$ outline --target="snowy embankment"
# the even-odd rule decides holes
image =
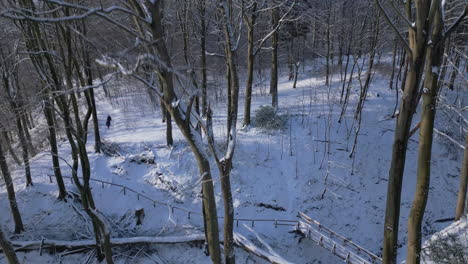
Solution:
[[[355,81],[345,118],[338,124],[341,108],[339,75],[334,75],[331,87],[324,86],[324,77],[316,76],[316,71],[305,71],[295,90],[285,78],[280,79],[279,94],[280,114],[288,117],[285,131],[263,131],[254,127],[239,130],[232,175],[232,187],[236,218],[241,219],[235,229],[239,236],[249,240],[264,251],[294,263],[341,263],[343,262],[309,240],[296,238],[292,226],[278,226],[273,222],[251,221],[261,219],[296,220],[297,212],[303,212],[379,256],[382,238],[388,170],[390,162],[395,119],[391,117],[395,102],[395,92],[388,89],[388,81],[378,73],[374,77],[365,106],[355,154],[350,158],[356,127],[354,116],[359,89]],[[98,92],[98,116],[101,121],[102,138],[116,149],[119,155],[111,156],[93,153],[93,135],[89,135],[88,147],[92,169],[92,178],[127,187],[164,204],[155,204],[122,187],[93,183],[93,193],[97,207],[106,217],[112,229],[112,237],[168,237],[195,236],[203,232],[201,216],[189,212],[201,213],[200,180],[194,158],[179,131],[174,125],[174,148],[165,148],[165,123],[161,122],[160,114],[150,103],[143,91],[132,94],[126,93],[127,86],[115,80],[108,99]],[[49,153],[43,152],[32,159],[31,163],[35,186],[26,188],[21,167],[13,171],[19,206],[27,231],[13,239],[25,241],[45,239],[67,241],[88,240],[93,238],[89,221],[78,203],[56,201],[57,189],[47,175],[53,175]],[[423,234],[425,239],[445,226],[434,221],[453,216],[461,162],[459,150],[442,137],[436,137],[433,148],[431,189],[423,226]],[[116,258],[137,263],[210,263],[200,243],[115,248]],[[406,250],[406,225],[416,183],[417,135],[409,143],[402,198],[399,252],[402,261]],[[70,254],[66,251],[53,256],[36,252],[19,254],[25,263],[55,263],[60,259],[65,263],[85,263],[92,253]],[[214,119],[214,131],[221,149],[225,138],[225,102],[215,104]],[[3,185],[0,189],[0,203],[1,221],[12,231],[12,225]],[[66,141],[61,143],[60,152],[63,174],[69,176],[70,149]],[[262,259],[253,256],[240,249],[235,249],[240,263],[263,263]],[[260,93],[261,87],[257,85],[253,99],[253,109],[270,102],[270,97]],[[221,215],[222,201],[217,170],[212,167],[217,203]],[[142,226],[136,224],[135,210],[143,208],[145,212]],[[108,130],[102,121],[110,114],[114,123]],[[67,190],[77,191],[67,180]],[[248,230],[243,224],[247,224],[255,233]],[[262,244],[261,240],[269,244],[270,248]],[[141,98],[133,101],[135,95]],[[417,123],[419,112],[415,117]]]
[[[428,240],[423,245],[422,264],[457,264],[468,263],[468,217],[463,217],[462,219],[453,223],[449,226],[441,231],[436,233]]]

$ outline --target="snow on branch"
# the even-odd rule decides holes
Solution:
[[[43,0],[46,2],[54,4],[63,7],[72,8],[76,10],[81,10],[82,14],[67,16],[49,17],[39,16],[41,15],[30,10],[17,8],[5,8],[0,13],[0,17],[4,17],[15,20],[27,20],[42,23],[61,23],[67,21],[81,20],[93,15],[99,16],[122,29],[133,36],[138,37],[138,35],[130,28],[114,19],[108,15],[114,12],[119,11],[128,14],[147,23],[152,23],[149,20],[141,17],[133,11],[119,6],[111,6],[107,8],[99,7],[90,7],[59,0]],[[50,12],[44,12],[41,14],[46,14]]]
[[[253,52],[254,57],[260,50],[262,50],[264,43],[277,32],[284,22],[288,21],[286,18],[294,7],[296,3],[295,0],[292,5],[289,8],[282,16],[279,20],[277,24],[273,30],[268,33],[265,37],[258,41],[258,46]]]
[[[464,146],[456,141],[456,140],[451,137],[445,133],[442,132],[435,128],[434,127],[434,132],[435,132],[440,135],[446,138],[454,144],[459,147],[463,150],[465,150],[465,146]]]

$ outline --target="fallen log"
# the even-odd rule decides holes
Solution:
[[[85,248],[95,247],[96,245],[95,240],[86,240],[72,241],[56,240],[42,239],[44,240],[28,241],[12,241],[11,243],[16,251],[27,251],[52,248],[64,250],[73,250]],[[201,242],[205,241],[204,234],[196,234],[194,235],[183,236],[153,237],[140,237],[118,238],[111,238],[111,246],[118,246],[136,244],[171,244],[195,242]]]
[[[92,248],[96,246],[95,240],[83,240],[73,241],[59,240],[41,239],[43,240],[27,241],[10,241],[15,251],[22,251],[22,252],[47,249],[54,249],[58,251],[73,250]],[[139,237],[117,238],[111,238],[111,246],[120,246],[136,244],[172,244],[196,242],[204,242],[205,238],[204,234],[194,234],[196,235],[164,237]],[[247,251],[273,264],[292,264],[279,256],[263,250],[259,248],[249,240],[243,236],[235,232],[234,236],[235,244]]]

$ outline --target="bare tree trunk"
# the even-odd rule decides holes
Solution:
[[[331,25],[330,24],[331,10],[331,6],[330,9],[328,12],[326,30],[326,43],[327,47],[326,62],[326,78],[325,85],[329,85],[330,83],[330,65],[331,49],[330,30]]]
[[[19,113],[16,113],[16,122],[20,144],[22,149],[22,156],[24,164],[25,170],[26,182],[26,186],[31,186],[33,185],[30,168],[29,160],[29,156],[27,143],[24,135],[24,131],[21,120],[20,121]]]
[[[18,259],[15,251],[10,242],[8,238],[3,232],[1,225],[0,226],[0,247],[2,248],[4,255],[5,255],[8,262],[8,264],[18,264],[20,263]]]
[[[17,165],[21,165],[21,162],[15,152],[12,146],[12,144],[9,136],[7,131],[2,131],[2,135],[4,139],[5,145],[7,146],[8,150],[8,151]]]
[[[448,88],[451,90],[455,89],[454,88],[455,80],[457,76],[458,72],[458,70],[460,63],[461,59],[461,55],[457,54],[455,56],[455,63],[453,67],[452,73],[451,74],[449,83]]]
[[[278,31],[275,31],[272,36],[272,51],[271,68],[270,91],[272,98],[272,106],[277,109],[278,105],[278,47],[279,35]],[[277,28],[279,21],[279,8],[275,6],[272,10],[271,19],[271,25],[272,29]]]
[[[250,125],[251,119],[251,108],[252,92],[253,78],[255,58],[254,51],[254,32],[256,20],[256,13],[257,3],[254,3],[252,9],[251,13],[250,20],[246,22],[248,29],[248,59],[247,79],[245,96],[244,113],[244,117],[243,126],[247,126]]]
[[[396,39],[394,41],[393,55],[392,60],[392,70],[390,78],[389,86],[390,90],[393,90],[393,86],[395,73],[396,65],[396,59],[398,43]]]
[[[207,96],[207,74],[206,51],[206,0],[202,0],[200,4],[200,19],[201,17],[200,25],[201,29],[200,34],[201,56],[201,61],[202,81],[202,114],[205,115],[207,114],[208,101]]]
[[[231,121],[232,116],[228,114],[231,113],[232,103],[232,75],[228,61],[226,59],[226,81],[227,79],[226,94],[227,100],[226,105],[228,116],[227,114],[226,122],[227,134],[228,136],[231,129],[232,122]],[[227,145],[229,141],[229,138],[225,138],[227,139]],[[230,48],[226,45],[225,49],[226,49]],[[229,51],[225,51],[226,54]]]
[[[299,62],[296,61],[294,65],[294,77],[293,88],[295,89],[297,85],[298,76],[299,68],[299,64],[300,66]]]
[[[370,46],[371,48],[370,55],[366,77],[364,84],[362,84],[361,77],[361,73],[362,69],[360,67],[358,77],[361,88],[359,101],[356,109],[354,117],[358,122],[355,132],[355,136],[353,145],[352,150],[349,156],[351,158],[354,154],[357,147],[358,137],[361,128],[362,116],[362,112],[364,107],[368,92],[373,76],[373,67],[375,59],[376,51],[380,33],[380,12],[376,16],[375,26],[373,24],[373,36],[371,40]]]
[[[223,159],[217,162],[220,173],[220,179],[224,205],[224,246],[225,264],[235,264],[234,243],[233,229],[234,223],[234,210],[230,179],[230,175],[232,168],[232,160],[234,156],[234,151],[236,144],[236,136],[238,111],[239,91],[239,81],[235,59],[235,49],[233,49],[232,39],[233,33],[231,31],[233,22],[228,20],[229,15],[232,11],[232,2],[224,0],[220,0],[220,4],[224,20],[224,32],[226,43],[226,57],[231,83],[229,92],[231,96],[230,101],[230,105],[228,113],[229,120],[228,127],[228,145],[226,153]],[[227,6],[229,9],[225,10]]]
[[[432,3],[438,7],[434,18],[431,41],[434,43],[427,47],[425,76],[424,87],[422,95],[423,99],[420,126],[420,130],[418,154],[417,184],[413,202],[408,221],[408,235],[407,256],[406,263],[411,264],[419,264],[421,256],[421,229],[429,191],[431,155],[433,138],[434,122],[436,110],[436,101],[438,93],[438,71],[433,70],[440,68],[442,61],[444,46],[444,42],[442,34],[443,24],[440,7],[440,1],[436,0]]]
[[[294,76],[294,66],[292,66],[296,63],[294,63],[293,52],[294,47],[293,43],[294,39],[293,37],[290,37],[289,40],[287,52],[288,52],[288,71],[289,69],[288,79],[289,81],[293,80]]]
[[[438,84],[439,90],[445,85],[445,77],[447,73],[447,69],[449,68],[448,57],[449,59],[452,43],[451,38],[449,38],[448,40],[447,38],[447,43],[445,48],[445,52],[447,55],[448,56],[444,56],[443,61],[441,67],[441,72],[439,76],[439,80]]]
[[[15,194],[14,185],[10,173],[1,144],[0,145],[0,167],[6,187],[7,191],[10,208],[15,224],[15,234],[21,233],[24,229],[20,213],[18,207]]]
[[[370,46],[371,48],[368,69],[366,75],[366,79],[364,85],[362,85],[360,95],[359,101],[356,109],[355,116],[355,120],[361,119],[361,115],[367,96],[369,87],[371,83],[373,72],[372,72],[375,59],[377,45],[379,40],[380,30],[380,14],[378,13],[376,17],[375,25],[373,31],[373,35]]]
[[[218,221],[217,217],[215,196],[210,169],[210,166],[202,146],[198,145],[200,135],[195,130],[191,128],[190,119],[186,119],[185,116],[189,117],[191,113],[181,113],[179,107],[171,107],[172,102],[176,100],[176,96],[173,84],[173,75],[170,70],[172,66],[170,57],[164,40],[165,36],[162,23],[161,5],[161,1],[156,1],[149,4],[149,10],[152,18],[151,29],[154,41],[154,46],[165,66],[160,68],[161,81],[164,86],[163,102],[168,113],[173,117],[174,121],[177,125],[188,142],[196,158],[200,174],[202,179],[203,201],[206,230],[208,246],[211,259],[214,263],[221,263],[221,257],[219,241]]]
[[[92,112],[94,137],[95,139],[95,144],[94,148],[96,153],[101,153],[101,144],[102,146],[100,134],[99,123],[97,115],[97,109],[96,105],[94,91],[94,87],[87,90],[91,108]],[[83,43],[82,45],[84,60],[86,65],[85,70],[85,74],[87,79],[86,84],[91,87],[93,86],[93,74],[91,66],[90,56],[89,52],[86,48],[86,43]],[[84,23],[83,27],[86,35],[86,28]]]
[[[52,158],[52,161],[54,173],[59,190],[59,194],[58,199],[61,200],[65,199],[67,194],[60,167],[56,135],[56,129],[53,116],[54,115],[53,108],[51,104],[51,99],[47,98],[43,101],[45,102],[44,109],[44,113],[48,127],[49,136],[49,140]]]
[[[95,139],[95,152],[97,153],[101,153],[101,144],[102,146],[101,140],[99,127],[99,123],[97,115],[97,111],[94,93],[94,89],[89,89],[89,96],[91,101],[92,109],[93,126]],[[88,85],[92,85],[92,79],[88,79]]]
[[[21,119],[20,117],[23,127],[24,133],[26,140],[26,142],[30,156],[34,156],[35,154],[35,150],[33,144],[32,138],[29,132],[29,129],[27,123],[27,119],[25,113],[21,113]]]
[[[353,42],[353,34],[351,34],[349,42],[347,49],[347,57],[344,69],[344,74],[342,88],[340,98],[340,105],[343,101],[343,99],[346,83],[348,71],[348,68],[350,59],[352,42]],[[354,28],[354,24],[353,22],[353,27],[351,28]]]
[[[86,131],[82,128],[87,126],[88,119],[84,120],[85,124],[82,124],[79,115],[79,110],[77,101],[75,96],[72,92],[71,97],[72,107],[73,109],[76,127],[75,126],[76,136],[76,144],[80,161],[83,184],[80,183],[77,177],[75,177],[75,183],[80,191],[82,204],[85,210],[92,221],[97,244],[100,249],[97,249],[98,259],[103,260],[102,253],[102,249],[104,252],[104,256],[107,264],[113,264],[111,249],[111,245],[108,238],[110,234],[103,219],[102,219],[96,215],[97,209],[94,202],[90,186],[91,169],[86,148]],[[70,79],[67,78],[68,85],[71,85]]]
[[[23,111],[24,118],[23,116],[24,120],[23,118],[25,125],[25,127],[29,130],[33,129],[34,128],[33,124],[30,119],[30,114],[25,108]]]
[[[457,204],[456,209],[455,220],[460,220],[461,217],[466,213],[465,211],[467,195],[468,179],[468,133],[467,131],[465,146],[463,163],[462,164],[462,169],[460,177],[460,184],[458,194]]]
[[[408,54],[408,71],[406,79],[405,87],[396,124],[388,182],[385,219],[384,228],[383,259],[383,264],[396,264],[400,210],[402,183],[406,157],[406,153],[414,111],[417,104],[418,90],[422,73],[424,69],[424,63],[427,41],[427,35],[429,24],[432,19],[428,17],[429,13],[430,5],[429,1],[414,0],[416,9],[415,25],[417,29],[409,28],[409,41],[408,48],[412,54]],[[406,8],[407,16],[411,21],[411,6],[413,1],[406,1]],[[380,5],[380,1],[375,0],[382,12],[384,12]]]

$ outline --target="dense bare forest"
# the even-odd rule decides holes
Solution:
[[[1,0],[0,5],[0,169],[0,229],[1,263],[322,263],[427,263],[468,263],[468,91],[467,0],[171,0]]]

